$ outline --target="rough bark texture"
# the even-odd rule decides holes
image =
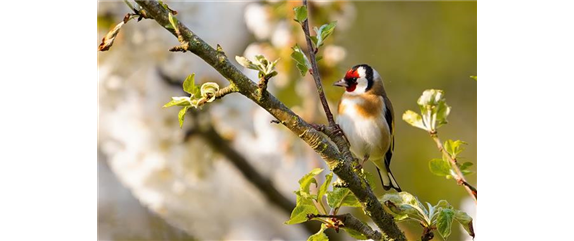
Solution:
[[[202,59],[216,70],[237,88],[238,92],[250,99],[271,114],[282,124],[302,139],[322,157],[337,176],[348,184],[348,188],[354,193],[364,207],[366,213],[382,231],[382,238],[389,240],[406,240],[404,233],[397,226],[392,216],[384,211],[382,205],[364,180],[359,177],[352,166],[353,158],[349,152],[340,153],[337,147],[331,143],[327,137],[319,132],[293,112],[275,97],[266,91],[260,99],[258,93],[258,86],[232,64],[222,51],[218,51],[205,42],[180,22],[178,21],[178,27],[182,42],[182,46]],[[139,5],[143,7],[149,16],[177,37],[176,31],[172,28],[168,18],[168,10],[155,1],[135,0]],[[347,145],[343,138],[333,138],[336,146],[343,146]]]

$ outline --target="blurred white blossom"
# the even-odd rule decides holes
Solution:
[[[268,5],[264,5],[260,3],[251,3],[245,8],[244,17],[247,28],[254,34],[256,38],[260,40],[269,38],[271,36],[272,32],[275,27],[275,23],[273,23],[271,16],[271,9]]]

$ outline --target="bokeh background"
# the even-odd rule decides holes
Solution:
[[[180,129],[177,120],[177,109],[161,108],[173,96],[183,95],[180,85],[187,75],[196,73],[196,82],[214,81],[223,86],[228,83],[199,58],[189,53],[173,53],[166,50],[178,44],[177,39],[152,20],[131,21],[124,26],[110,51],[98,53],[99,80],[98,85],[98,240],[305,240],[310,233],[304,225],[284,225],[290,214],[266,199],[264,193],[250,182],[230,159],[229,153],[223,153],[209,144],[206,137],[196,131],[213,128],[220,137],[229,141],[222,144],[231,147],[261,175],[267,178],[282,195],[294,202],[298,179],[315,167],[326,167],[322,160],[303,142],[282,126],[269,123],[273,118],[241,95],[235,94],[209,104],[201,110],[188,113],[184,127]],[[396,147],[392,162],[392,170],[403,189],[417,196],[423,202],[437,203],[442,198],[476,218],[476,206],[462,187],[456,185],[454,181],[435,176],[428,170],[428,161],[440,155],[428,134],[405,123],[400,117],[408,109],[418,111],[416,100],[426,88],[443,89],[452,109],[448,124],[438,129],[441,139],[465,140],[468,144],[462,155],[463,160],[477,164],[476,121],[477,82],[468,76],[477,74],[477,57],[476,2],[426,1],[408,2],[311,2],[312,26],[338,20],[337,29],[320,53],[324,56],[320,66],[326,92],[333,111],[343,91],[331,85],[355,64],[366,63],[376,68],[383,77],[387,91],[394,105],[396,120]],[[220,44],[230,58],[240,55],[252,58],[256,54],[263,54],[269,59],[280,59],[277,69],[280,74],[270,81],[269,90],[308,122],[326,123],[311,76],[301,77],[289,56],[294,44],[306,46],[299,26],[293,21],[292,10],[300,2],[181,2],[163,1],[179,12],[178,19],[211,45]],[[98,41],[130,11],[124,3],[101,1],[98,5]],[[422,228],[416,223],[400,223],[409,239],[418,239]],[[456,226],[450,240],[468,240],[469,236]],[[476,173],[466,177],[470,183],[477,184]],[[244,70],[247,75],[256,80],[256,71]],[[351,240],[345,233],[331,237]],[[364,216],[357,210],[347,209],[360,217]],[[367,170],[374,172],[373,164],[367,164]],[[382,196],[383,190],[378,187],[377,194]]]

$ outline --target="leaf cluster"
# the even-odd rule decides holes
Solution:
[[[442,90],[431,89],[425,90],[418,100],[417,103],[420,109],[420,114],[417,113],[411,110],[407,110],[403,115],[403,120],[413,126],[427,131],[433,134],[441,126],[448,123],[447,118],[450,112],[451,107],[446,104],[446,100],[444,97],[444,93]]]

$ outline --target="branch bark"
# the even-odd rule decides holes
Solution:
[[[344,228],[351,229],[361,233],[365,235],[369,239],[376,240],[380,240],[382,237],[381,233],[373,229],[359,220],[349,213],[339,215],[319,215],[321,214],[313,215],[308,215],[308,218],[312,219],[313,218],[334,218],[342,222]]]
[[[338,148],[347,145],[342,137],[333,140],[338,146],[334,146],[325,135],[323,135],[302,119],[266,90],[261,99],[257,93],[259,87],[232,64],[222,51],[217,51],[179,21],[177,27],[182,38],[188,43],[188,50],[204,60],[235,86],[240,93],[250,99],[271,114],[285,126],[304,141],[323,158],[336,175],[347,183],[350,189],[362,204],[367,214],[381,230],[383,239],[406,240],[404,233],[397,226],[392,216],[384,211],[381,204],[365,180],[359,177],[351,165],[354,160],[349,151],[340,152]],[[135,1],[160,25],[177,37],[178,35],[174,29],[165,27],[170,25],[168,18],[168,10],[155,1],[143,0]]]

